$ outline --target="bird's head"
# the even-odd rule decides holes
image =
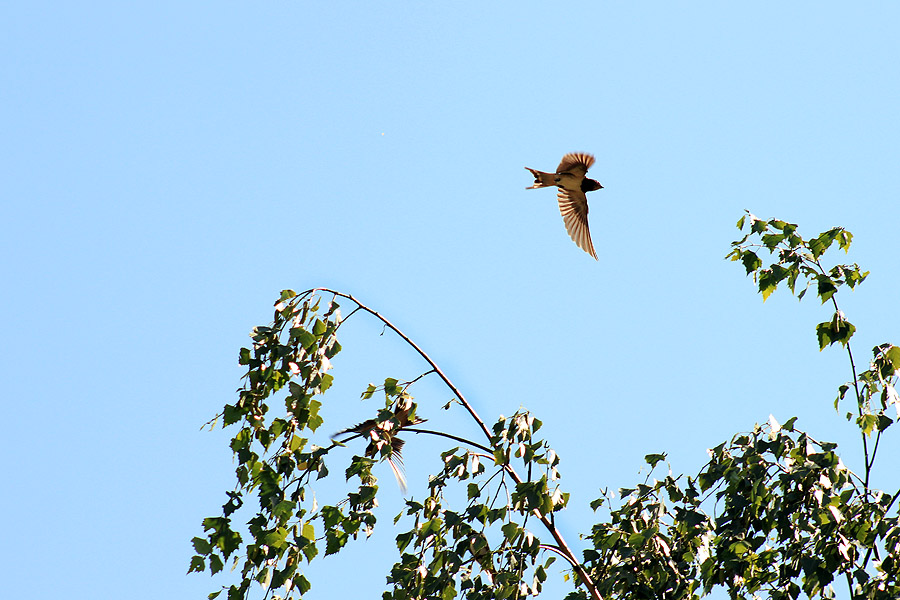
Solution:
[[[585,178],[582,182],[581,187],[582,192],[597,191],[595,190],[603,189],[603,186],[597,181],[589,178]]]

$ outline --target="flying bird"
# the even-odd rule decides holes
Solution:
[[[586,193],[604,188],[598,181],[586,177],[586,173],[596,160],[592,155],[584,153],[570,153],[563,157],[555,173],[548,173],[525,167],[535,178],[535,184],[525,189],[534,189],[554,186],[558,188],[558,204],[567,232],[576,245],[598,260],[590,235],[588,220],[588,206]]]
[[[394,474],[402,493],[406,494],[407,488],[401,452],[405,442],[395,436],[399,431],[407,427],[425,422],[425,420],[415,415],[413,402],[408,398],[398,400],[393,409],[393,414],[383,418],[368,420],[334,434],[331,438],[351,433],[355,435],[340,441],[342,444],[358,437],[368,437],[370,441],[365,451],[365,455],[373,458],[379,454],[387,460]],[[390,449],[381,450],[386,447]]]

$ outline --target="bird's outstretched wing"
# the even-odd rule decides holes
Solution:
[[[593,246],[590,234],[588,220],[588,204],[585,194],[580,191],[573,191],[559,188],[558,195],[559,210],[563,218],[566,229],[572,240],[583,250],[597,260],[598,258]],[[567,155],[567,158],[574,155]]]
[[[403,405],[397,404],[393,419],[387,419],[383,420],[371,419],[331,435],[332,438],[350,433],[355,435],[340,441],[344,444],[357,437],[370,437],[370,442],[366,449],[366,456],[374,457],[380,454],[382,446],[386,443],[390,444],[390,451],[384,457],[391,467],[402,493],[406,495],[407,485],[402,457],[402,450],[405,442],[396,437],[396,433],[406,427],[422,423],[426,420],[416,416],[410,418],[410,405]]]
[[[562,173],[569,173],[579,178],[583,178],[589,169],[594,164],[595,159],[592,155],[584,153],[571,153],[565,155],[562,159],[556,171],[557,174]]]

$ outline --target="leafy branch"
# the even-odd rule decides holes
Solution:
[[[841,384],[835,404],[836,410],[849,389],[853,390],[856,401],[856,423],[860,430],[864,459],[864,470],[862,481],[864,502],[878,504],[885,495],[870,488],[871,476],[882,435],[894,420],[885,413],[892,403],[900,418],[900,400],[895,389],[900,362],[900,348],[890,344],[881,344],[873,348],[873,357],[869,369],[859,374],[850,341],[857,328],[846,319],[837,302],[836,294],[842,285],[853,289],[867,278],[870,272],[861,270],[857,264],[838,264],[828,269],[822,265],[822,256],[836,242],[847,254],[853,238],[851,233],[840,227],[830,229],[807,241],[797,233],[797,226],[777,219],[761,220],[748,212],[736,223],[739,230],[749,226],[749,232],[741,239],[732,243],[733,248],[726,258],[743,263],[748,275],[752,274],[765,301],[782,281],[786,281],[789,290],[801,299],[813,284],[822,304],[830,302],[834,310],[832,318],[815,326],[820,350],[839,341],[847,352],[851,376],[850,384]],[[766,269],[756,251],[764,248],[778,260]],[[860,569],[865,569],[873,553],[878,554],[877,545],[867,547]],[[876,521],[881,521],[900,491],[874,515]],[[796,284],[801,277],[807,283],[798,294]],[[869,437],[875,432],[875,441],[870,451]],[[759,243],[747,244],[751,238],[758,238]],[[848,421],[854,417],[850,412],[846,414]]]
[[[300,560],[313,561],[324,541],[326,556],[338,552],[351,539],[372,533],[374,527],[377,486],[372,469],[379,458],[389,462],[403,488],[401,449],[405,443],[397,436],[405,432],[444,437],[482,452],[454,449],[444,454],[444,471],[430,481],[427,501],[406,503],[416,527],[397,538],[401,559],[388,578],[394,589],[384,597],[411,598],[441,590],[442,598],[459,588],[472,598],[488,588],[514,598],[539,593],[552,557],[544,566],[534,563],[541,550],[562,555],[595,600],[603,598],[555,525],[553,513],[564,507],[568,497],[548,482],[556,477],[558,457],[544,442],[532,439],[541,422],[524,412],[500,420],[490,429],[439,366],[393,323],[349,294],[319,287],[299,294],[285,290],[276,304],[273,324],[252,330],[253,347],[241,349],[239,362],[248,369],[237,403],[226,405],[220,416],[225,425],[242,425],[230,444],[237,460],[237,484],[220,516],[204,519],[205,538],[194,538],[195,555],[189,570],[219,572],[233,555],[236,568],[243,557],[240,584],[227,587],[229,600],[248,597],[251,580],[262,584],[267,596],[276,588],[287,594],[304,594],[311,586],[299,569]],[[331,360],[341,350],[335,334],[350,316],[367,313],[403,339],[427,364],[429,370],[406,382],[388,377],[382,386],[371,385],[361,394],[365,400],[382,391],[386,402],[374,418],[343,430],[352,436],[323,447],[311,444],[309,438],[323,423],[320,398],[332,385]],[[416,427],[422,421],[407,388],[430,373],[438,376],[485,435],[486,443],[479,443],[451,433]],[[362,436],[369,441],[363,456],[354,456],[344,475],[359,480],[359,488],[334,504],[319,506],[309,492],[314,480],[328,476],[326,460],[332,451]],[[468,504],[462,514],[445,507],[444,487],[454,480],[482,477],[486,470],[482,459],[488,459],[498,471],[480,485],[468,484]],[[241,533],[232,527],[231,519],[249,492],[259,496],[259,510],[247,524],[252,541],[244,545]],[[553,539],[554,544],[543,544],[525,528],[530,515],[538,520]],[[269,419],[271,396],[286,388],[285,415]],[[504,534],[494,542],[471,526],[473,522],[498,525]],[[488,484],[496,486],[494,498],[488,505],[477,502]],[[531,479],[533,464],[545,465],[549,472],[537,480]],[[353,303],[348,318],[341,318],[339,300]],[[535,570],[531,585],[524,582],[525,570]],[[447,535],[458,543],[452,550],[443,545]],[[415,555],[402,553],[410,541],[418,551]],[[527,468],[528,478],[519,475],[516,462]],[[502,490],[507,490],[507,502],[496,504]]]

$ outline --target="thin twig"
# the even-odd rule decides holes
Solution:
[[[473,446],[491,454],[490,458],[494,459],[493,454],[493,450],[485,446],[464,438],[450,434],[438,431],[415,428],[404,428],[403,431],[408,432],[428,434],[447,438],[469,445]]]
[[[431,369],[421,374],[412,380],[404,382],[403,383],[404,388],[407,388],[421,379],[430,374],[435,372]]]
[[[545,550],[549,550],[556,553],[561,556],[574,567],[579,566],[572,562],[572,561],[562,550],[555,546],[550,544],[540,544],[539,547]]]

